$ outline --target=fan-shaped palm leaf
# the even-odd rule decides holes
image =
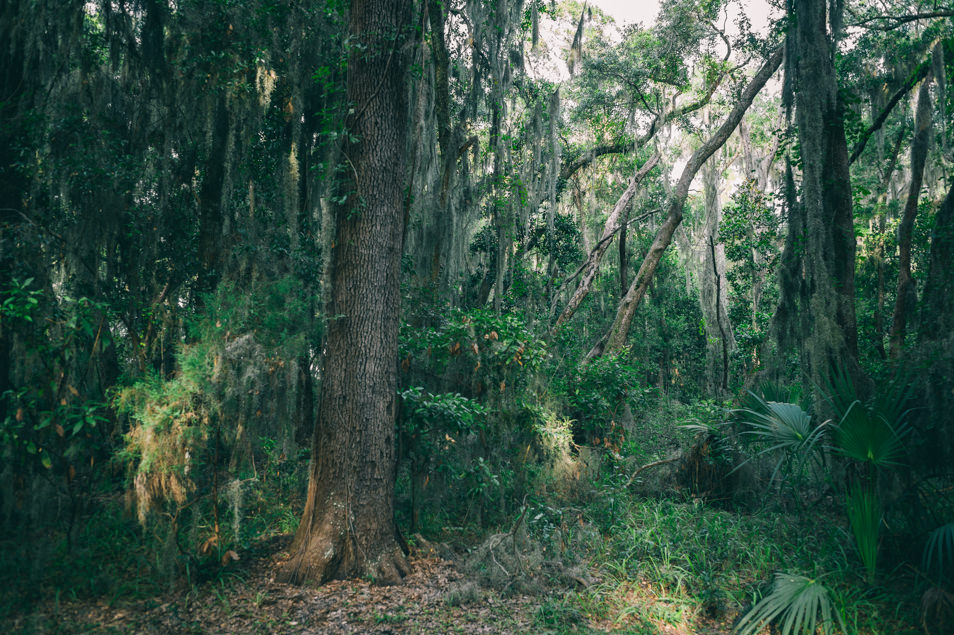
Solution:
[[[840,615],[833,605],[829,590],[817,581],[801,576],[782,573],[777,573],[770,593],[759,601],[736,625],[735,632],[739,635],[754,635],[770,624],[775,623],[779,628],[781,635],[814,635],[819,626],[826,635],[833,633],[836,621],[844,632],[845,628]]]
[[[845,456],[863,463],[868,462],[880,468],[899,464],[904,452],[903,439],[907,432],[908,404],[912,396],[913,386],[904,374],[899,374],[893,380],[879,383],[875,395],[869,401],[863,401],[859,395],[847,369],[841,365],[836,365],[826,380],[825,397],[839,418],[839,422],[834,431],[835,450]]]
[[[834,430],[835,450],[846,457],[862,462],[868,462],[877,467],[898,465],[904,453],[903,437],[907,429],[897,430],[880,414],[858,401],[851,404]]]
[[[750,391],[751,401],[756,407],[732,411],[745,428],[741,434],[766,446],[758,454],[783,453],[776,466],[771,479],[774,480],[785,460],[805,460],[816,451],[816,444],[823,434],[825,425],[813,425],[811,416],[798,405],[791,403],[768,402]]]
[[[945,572],[945,566],[949,566],[954,559],[954,523],[948,523],[932,532],[926,544],[923,556],[923,567],[925,571],[937,570],[938,580],[942,580]]]

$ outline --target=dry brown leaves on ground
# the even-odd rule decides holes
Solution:
[[[389,587],[374,586],[366,581],[337,581],[318,587],[298,587],[275,582],[273,575],[285,554],[256,558],[215,582],[211,582],[189,592],[109,606],[106,602],[69,602],[17,618],[6,626],[18,632],[61,633],[133,633],[156,634],[187,633],[287,633],[291,634],[400,633],[500,633],[536,632],[532,619],[542,599],[518,594],[503,598],[492,592],[482,594],[472,602],[454,607],[447,599],[447,591],[464,580],[453,563],[433,556],[416,555],[411,558],[413,572],[402,585]]]

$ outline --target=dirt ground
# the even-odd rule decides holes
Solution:
[[[141,633],[145,634],[202,633],[259,633],[322,634],[367,633],[539,633],[533,618],[543,598],[517,595],[504,598],[493,592],[482,592],[460,605],[448,600],[448,592],[466,582],[453,563],[430,554],[414,554],[410,560],[414,570],[402,586],[376,587],[365,581],[338,581],[314,588],[287,585],[274,581],[275,570],[286,555],[278,544],[275,555],[252,557],[235,565],[232,574],[183,593],[141,601],[110,604],[105,601],[63,602],[17,618],[1,627],[3,631],[18,633]]]
[[[412,572],[400,586],[378,587],[366,581],[335,581],[319,587],[301,587],[275,582],[275,572],[287,556],[288,535],[258,545],[256,552],[231,565],[231,571],[213,581],[158,597],[112,602],[101,600],[49,602],[30,612],[0,623],[0,633],[130,633],[156,635],[188,633],[245,634],[368,634],[591,633],[617,632],[644,635],[715,635],[729,632],[729,624],[708,620],[689,630],[658,623],[651,625],[642,620],[587,619],[579,614],[569,623],[548,619],[548,607],[558,606],[564,589],[552,589],[554,596],[513,593],[505,596],[496,591],[478,588],[472,578],[460,572],[458,565],[431,552],[411,554]]]

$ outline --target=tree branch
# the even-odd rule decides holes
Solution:
[[[693,153],[687,163],[673,192],[666,219],[661,226],[638,272],[625,296],[620,302],[614,322],[606,336],[597,343],[586,356],[587,360],[601,356],[606,349],[618,350],[624,345],[636,309],[645,295],[660,261],[683,217],[683,210],[691,183],[700,168],[727,140],[739,123],[756,96],[780,66],[784,47],[779,47],[770,56],[744,89],[738,101],[717,131]]]
[[[912,14],[901,16],[874,16],[860,20],[847,26],[861,28],[868,28],[885,31],[893,30],[905,24],[916,21],[938,18],[949,17],[954,17],[954,9],[924,13]],[[875,25],[868,27],[866,25],[878,21],[886,22],[890,23],[886,25]]]
[[[849,160],[849,166],[860,156],[872,134],[881,128],[896,105],[912,88],[926,76],[931,67],[931,59],[922,62],[899,89],[895,92],[869,128],[865,130],[857,142]]]

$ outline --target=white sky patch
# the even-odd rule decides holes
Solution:
[[[597,6],[607,14],[613,17],[619,25],[641,23],[646,26],[653,24],[658,13],[660,4],[659,0],[590,0],[593,5]],[[753,29],[758,32],[764,32],[771,22],[780,16],[773,14],[773,8],[764,0],[743,0],[731,4],[729,8],[729,24],[731,25],[740,10],[744,10],[751,22]]]
[[[720,16],[719,26],[725,25],[727,34],[731,36],[738,33],[735,24],[740,12],[744,12],[749,20],[754,33],[765,35],[772,24],[782,18],[782,13],[773,7],[765,0],[735,0],[730,2]],[[618,27],[630,24],[640,24],[644,27],[651,27],[655,22],[660,9],[660,0],[589,0],[588,4],[599,7],[602,11],[614,19]],[[671,180],[677,179],[688,161],[688,156],[683,156],[676,160],[671,170]],[[767,93],[777,93],[779,89],[773,78],[763,91]],[[701,191],[701,180],[696,179],[690,191],[694,193]],[[735,187],[727,187],[724,183],[723,192],[731,191]],[[734,175],[729,181],[739,181],[738,175]]]
[[[626,24],[641,23],[645,26],[649,26],[654,22],[659,9],[659,0],[591,0],[592,4],[599,7],[607,14],[613,17],[620,26]]]

